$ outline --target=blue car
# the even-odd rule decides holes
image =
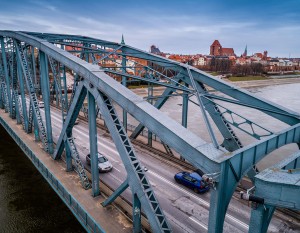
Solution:
[[[188,172],[178,172],[174,177],[175,181],[188,187],[194,190],[194,192],[199,193],[203,193],[209,190],[210,187],[209,186],[202,178],[197,172],[190,173]]]

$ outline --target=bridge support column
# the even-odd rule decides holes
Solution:
[[[153,104],[153,87],[151,83],[148,83],[148,102],[151,104]],[[152,136],[153,136],[152,132],[148,129],[148,145],[152,147]]]
[[[99,195],[100,194],[99,183],[99,176],[98,161],[98,157],[97,136],[96,116],[95,103],[95,99],[93,95],[89,92],[88,95],[88,114],[89,130],[90,150],[91,167],[92,179],[92,194],[94,197]]]
[[[50,91],[49,81],[48,62],[47,58],[44,52],[40,51],[40,70],[41,72],[40,79],[44,104],[46,123],[47,132],[46,130],[48,143],[49,154],[53,154],[54,150],[53,147],[52,128],[51,122],[50,105],[50,96],[49,89]]]
[[[67,145],[69,144],[65,142],[66,159],[66,170],[67,172],[72,171],[73,171],[72,160],[71,152],[69,146]]]
[[[38,124],[37,120],[35,118],[33,119],[34,121],[34,129],[35,141],[40,141],[39,133]]]
[[[182,127],[183,125],[186,129],[187,127],[188,111],[188,104],[189,98],[188,93],[183,93],[182,111]],[[185,160],[184,159],[181,155],[180,158],[181,160]],[[188,87],[188,85],[186,82],[185,86]]]
[[[127,132],[127,113],[123,108],[123,124],[125,132]],[[122,68],[122,72],[125,73],[126,73],[126,56],[122,56],[122,63],[121,61]],[[127,78],[126,76],[122,76],[122,86],[123,84],[126,88],[127,86]],[[124,44],[125,46],[124,38],[122,34],[122,39],[121,44]]]
[[[229,191],[230,193],[231,187],[228,183],[228,181],[227,176],[229,168],[228,163],[222,163],[221,168],[220,180],[219,181],[216,185],[216,189],[212,189],[211,191],[210,206],[209,214],[208,233],[221,233],[223,232],[223,228],[225,217],[226,211],[230,200],[230,198],[228,202],[228,196],[231,198],[231,195],[228,195]],[[229,185],[228,188],[228,192],[227,189],[227,185]]]
[[[4,37],[2,37],[0,38],[1,42],[2,56],[2,58],[4,71],[6,87],[7,89],[8,102],[10,117],[12,113],[12,101],[10,89],[10,85],[8,72],[7,59],[5,50]]]
[[[273,206],[269,206],[261,204],[252,203],[252,208],[250,222],[249,229],[249,233],[266,233],[268,229],[269,224],[272,218],[272,216],[276,208]]]
[[[27,106],[26,102],[24,86],[23,76],[22,69],[18,56],[16,57],[17,61],[17,74],[19,82],[19,86],[21,95],[22,109],[19,110],[22,111],[24,124],[22,125],[26,128],[24,129],[27,133],[28,131],[28,122],[27,109],[26,105]]]
[[[133,231],[134,233],[138,233],[142,232],[141,217],[141,203],[136,193],[135,195],[134,193],[133,198],[133,224],[134,228]]]

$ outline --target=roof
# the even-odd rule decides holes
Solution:
[[[263,54],[261,53],[255,53],[255,55],[256,57],[263,58]]]
[[[222,48],[222,54],[225,55],[226,54],[227,55],[231,55],[232,54],[233,56],[234,53],[234,49],[232,48]]]
[[[212,44],[211,46],[221,46],[220,42],[217,40],[215,40]]]

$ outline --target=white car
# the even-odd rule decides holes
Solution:
[[[41,100],[38,104],[39,109],[40,108],[44,108],[44,102],[42,101]]]
[[[113,167],[111,163],[110,163],[106,157],[98,152],[98,166],[99,172],[107,172],[111,171]],[[86,161],[88,165],[92,165],[91,164],[90,154],[89,153],[86,157]]]

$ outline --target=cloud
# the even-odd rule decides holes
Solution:
[[[176,14],[173,9],[172,11],[165,11],[157,8],[140,11],[125,6],[121,9],[114,8],[114,11],[104,11],[98,14],[98,11],[87,8],[84,12],[76,3],[66,6],[56,4],[50,4],[47,2],[31,0],[28,4],[14,6],[15,12],[0,9],[0,29],[35,31],[68,34],[79,34],[112,41],[120,42],[122,33],[124,34],[126,43],[135,47],[145,50],[149,50],[149,46],[153,44],[159,46],[162,51],[186,54],[199,53],[208,53],[210,44],[217,38],[224,47],[233,47],[238,55],[243,52],[246,44],[248,44],[249,51],[258,52],[266,49],[275,56],[281,56],[288,53],[288,50],[300,57],[300,50],[296,40],[300,35],[300,26],[294,18],[289,18],[285,15],[289,19],[276,20],[268,19],[255,15],[239,17],[220,14],[204,13],[189,13],[183,9]],[[289,12],[290,17],[294,17],[293,12]]]

